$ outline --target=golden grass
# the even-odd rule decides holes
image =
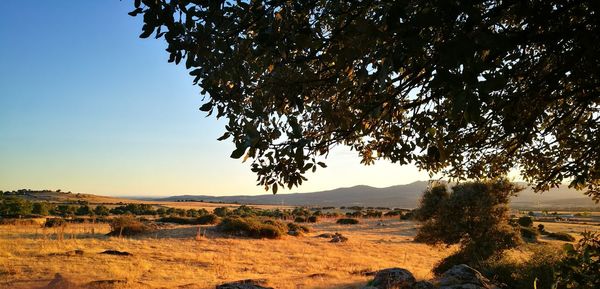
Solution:
[[[362,288],[371,277],[362,276],[359,272],[392,267],[402,267],[412,271],[419,280],[432,277],[430,270],[436,262],[450,253],[451,249],[431,247],[411,241],[415,231],[414,223],[395,220],[386,220],[388,226],[378,227],[375,220],[352,226],[336,225],[331,219],[312,225],[314,232],[305,237],[286,237],[280,240],[259,240],[222,237],[208,231],[207,236],[196,240],[197,226],[170,226],[153,233],[133,239],[106,237],[108,226],[104,224],[83,224],[69,225],[65,230],[63,239],[59,241],[61,233],[59,229],[44,229],[34,226],[19,227],[11,226],[0,226],[0,288],[35,288],[48,283],[55,273],[60,273],[68,279],[81,284],[95,280],[118,279],[128,280],[127,288],[176,288],[181,285],[196,284],[198,288],[214,288],[216,284],[243,279],[266,279],[269,286],[276,288]],[[339,232],[351,238],[347,243],[329,243],[327,239],[313,237],[323,232]],[[134,256],[126,257],[97,254],[108,249],[113,249],[131,252]],[[84,250],[84,255],[68,256],[64,253],[77,249]]]

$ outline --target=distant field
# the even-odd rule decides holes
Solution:
[[[16,195],[18,197],[32,201],[45,201],[53,203],[71,203],[86,202],[93,206],[94,205],[102,204],[110,207],[122,204],[150,204],[159,207],[168,207],[186,209],[206,209],[210,211],[217,207],[238,207],[242,204],[228,203],[198,202],[200,201],[188,202],[164,201],[155,201],[132,199],[106,196],[102,196],[90,194],[59,192],[55,192],[37,192],[24,195]],[[254,207],[265,209],[293,209],[293,206],[267,205],[251,205]]]

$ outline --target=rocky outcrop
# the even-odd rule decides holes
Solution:
[[[362,289],[499,289],[493,284],[478,271],[466,265],[462,264],[456,265],[435,279],[427,281],[416,281],[414,277],[408,270],[400,268],[391,268],[378,271],[374,279],[370,282],[368,286]]]
[[[499,288],[493,284],[478,271],[464,264],[459,265],[455,265],[439,277],[433,280],[433,283],[437,285],[438,288],[443,289],[494,289]]]
[[[377,272],[374,279],[370,282],[370,286],[375,288],[382,289],[411,289],[416,281],[412,273],[405,269],[399,268],[391,268],[389,269],[385,269]]]
[[[339,233],[335,233],[330,241],[331,242],[333,243],[346,242],[348,241],[348,238]]]

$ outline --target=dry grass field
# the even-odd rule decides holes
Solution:
[[[198,226],[169,226],[147,235],[128,239],[105,236],[109,229],[106,224],[71,224],[64,230],[64,238],[60,241],[60,232],[55,229],[42,229],[38,226],[0,226],[0,288],[42,288],[58,273],[79,284],[97,280],[127,280],[119,288],[212,288],[221,283],[243,279],[266,279],[268,285],[278,288],[360,288],[372,277],[364,276],[362,272],[397,266],[409,269],[419,278],[424,279],[431,277],[430,268],[453,249],[431,247],[411,242],[415,231],[414,223],[395,220],[385,220],[387,226],[376,226],[375,220],[352,226],[337,225],[332,220],[312,225],[314,232],[304,237],[286,237],[280,240],[229,238],[207,229],[205,235],[197,239]],[[345,243],[330,243],[328,239],[315,237],[322,232],[340,232],[351,239]],[[110,249],[131,252],[133,256],[112,256],[98,253]],[[71,254],[75,250],[82,250],[83,254]]]

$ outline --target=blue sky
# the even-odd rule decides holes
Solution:
[[[157,195],[190,194],[225,195],[265,193],[263,189],[255,185],[255,176],[249,171],[249,164],[228,158],[234,147],[231,143],[216,141],[223,131],[224,121],[206,117],[198,108],[202,102],[199,88],[193,85],[184,67],[168,63],[164,42],[152,39],[139,39],[141,19],[126,15],[133,7],[132,1],[105,0],[101,1],[41,1],[0,1],[0,190],[12,190],[21,188],[50,189],[111,195]],[[368,167],[361,166],[356,154],[342,148],[335,151],[327,161],[329,167],[308,175],[309,182],[291,192],[305,192],[363,184],[381,187],[427,179],[428,175],[411,166],[402,167],[384,162]]]

